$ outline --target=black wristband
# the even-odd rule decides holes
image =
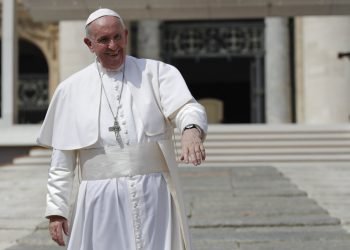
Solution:
[[[186,126],[185,125],[184,130],[189,129],[196,128],[198,127],[194,124],[190,124]]]

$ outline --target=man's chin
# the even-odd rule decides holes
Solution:
[[[106,63],[102,66],[105,66],[103,67],[109,69],[114,70],[118,69],[123,64],[123,60],[118,60],[120,59],[116,60],[110,61]]]

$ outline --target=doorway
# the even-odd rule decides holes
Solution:
[[[217,123],[240,124],[265,122],[264,91],[264,19],[252,19],[250,20],[202,21],[164,22],[161,27],[162,51],[162,56],[165,61],[177,67],[184,77],[193,96],[199,101],[203,99],[209,104],[220,113],[217,117]]]
[[[198,60],[191,58],[186,58],[182,59],[175,59],[170,62],[179,69],[187,83],[192,95],[198,100],[205,98],[211,98],[223,101],[223,118],[221,123],[252,123],[250,112],[251,108],[250,103],[250,67],[251,59],[247,58],[233,58],[229,59],[223,58],[205,58]]]

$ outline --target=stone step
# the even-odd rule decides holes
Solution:
[[[18,157],[13,160],[13,164],[16,165],[49,165],[51,160],[49,157]]]
[[[350,162],[350,154],[346,155],[340,154],[321,154],[323,153],[315,154],[277,154],[249,154],[248,151],[246,155],[239,154],[237,155],[217,155],[219,154],[212,155],[208,155],[206,159],[206,164],[219,163],[241,163],[245,162],[256,163],[259,165],[264,164],[283,162],[320,162]],[[18,165],[48,164],[50,164],[50,157],[20,157],[13,160],[13,164]]]
[[[313,126],[305,125],[257,125],[209,125],[209,131],[205,144],[207,155],[207,161],[203,166],[224,166],[228,163],[232,163],[234,166],[251,164],[266,165],[281,163],[321,163],[325,162],[332,163],[343,163],[350,160],[350,126],[336,125]],[[30,157],[38,157],[37,163],[32,159],[27,159],[24,157],[14,160],[14,164],[48,164],[51,155],[51,151],[43,148],[35,148],[30,153]],[[181,151],[180,135],[176,131],[175,135],[176,141],[175,146],[177,156]]]
[[[292,133],[294,132],[286,133],[240,133],[242,132],[232,133],[228,132],[226,133],[218,133],[208,134],[206,140],[218,140],[222,141],[233,140],[329,140],[333,139],[340,140],[346,140],[350,139],[350,133]],[[176,135],[175,138],[178,139],[180,138],[180,135]]]
[[[33,148],[31,151],[30,149],[29,156],[36,157],[51,157],[51,155],[52,151],[48,149],[40,148]]]
[[[208,156],[215,155],[215,156],[228,155],[238,155],[236,156],[243,155],[289,155],[294,154],[292,155],[298,154],[302,155],[311,154],[322,154],[337,155],[346,154],[350,156],[350,147],[346,148],[347,147],[341,148],[336,147],[328,148],[316,148],[304,147],[288,148],[284,147],[268,148],[249,148],[251,149],[243,148],[216,148],[206,148],[206,152]],[[180,148],[177,148],[178,152],[180,151]]]
[[[350,155],[345,155],[323,154],[318,154],[296,155],[268,155],[265,154],[261,155],[249,155],[249,157],[240,155],[223,155],[217,156],[219,155],[208,156],[206,160],[208,162],[258,162],[256,163],[263,162],[297,162],[310,161],[314,162],[333,161],[337,162],[338,161],[350,161]]]
[[[285,140],[274,141],[264,140],[256,141],[258,140],[245,140],[217,141],[207,139],[204,144],[208,148],[212,147],[219,148],[236,147],[240,148],[247,147],[247,148],[256,147],[260,148],[262,147],[267,148],[269,147],[274,148],[279,147],[277,148],[284,147],[318,147],[316,148],[323,147],[350,147],[350,140],[346,141],[346,140],[342,141],[332,140],[323,141],[317,140],[312,141],[304,140],[287,141]],[[176,144],[178,146],[180,145],[180,141],[177,141]]]
[[[324,142],[318,141],[265,141],[239,141],[235,140],[229,141],[225,141],[221,142],[208,139],[204,144],[207,150],[211,149],[212,150],[222,149],[229,150],[245,150],[243,149],[251,150],[255,149],[264,150],[285,150],[289,149],[300,150],[310,150],[310,148],[317,150],[323,150],[327,149],[336,151],[346,149],[348,153],[350,146],[350,140],[346,141],[328,141]],[[35,148],[30,151],[30,156],[51,156],[51,150],[38,148]],[[176,147],[178,151],[181,147],[180,141],[176,141]]]

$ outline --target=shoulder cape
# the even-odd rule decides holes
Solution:
[[[36,142],[41,146],[63,150],[73,150],[83,148],[92,145],[97,141],[98,137],[99,114],[102,90],[97,68],[94,63],[73,75],[61,83],[56,90],[49,107],[38,137]],[[165,120],[173,113],[184,105],[193,98],[189,91],[183,78],[176,68],[168,64],[153,60],[143,59],[138,59],[128,56],[126,59],[126,83],[129,87],[140,117],[144,125],[145,133],[149,136],[156,135],[164,133],[166,125]]]

